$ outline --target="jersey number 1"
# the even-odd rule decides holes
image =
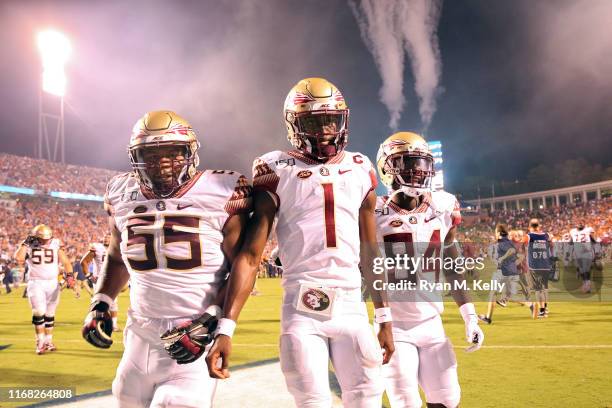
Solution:
[[[324,194],[324,218],[325,226],[326,248],[336,248],[337,244],[336,239],[335,212],[334,194],[333,185],[332,183],[322,183],[323,190]]]

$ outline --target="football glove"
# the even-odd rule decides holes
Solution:
[[[91,306],[90,311],[86,317],[84,323],[82,330],[82,336],[86,341],[96,347],[105,349],[110,348],[113,342],[111,337],[113,328],[112,318],[109,311],[110,308],[107,302],[100,300],[94,300]]]
[[[31,235],[29,237],[28,235],[24,241],[23,240],[23,245],[27,246],[32,248],[40,246],[40,242],[38,237]]]
[[[160,336],[161,339],[164,343],[164,347],[172,359],[176,360],[178,364],[187,364],[195,361],[204,353],[206,346],[212,342],[214,338],[214,332],[217,328],[218,318],[221,314],[221,309],[217,306],[207,308],[205,313],[198,318],[167,331]]]
[[[87,284],[92,290],[98,278],[92,275],[94,274],[90,273],[86,276]]]
[[[459,309],[465,323],[466,342],[473,344],[465,349],[466,352],[473,352],[481,348],[484,340],[484,334],[478,324],[478,317],[476,314],[474,306],[472,303],[464,303]]]

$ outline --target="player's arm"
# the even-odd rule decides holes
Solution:
[[[24,241],[24,242],[20,243],[18,248],[15,252],[13,256],[14,260],[16,261],[18,265],[22,266],[24,264],[27,252],[27,248],[28,248]]]
[[[61,247],[58,251],[59,262],[63,265],[65,277],[65,283],[67,288],[72,289],[76,291],[76,285],[75,278],[72,265],[64,250]]]
[[[467,348],[466,351],[470,352],[478,350],[481,346],[484,340],[484,334],[478,325],[478,319],[474,305],[471,301],[469,294],[465,290],[461,289],[460,283],[465,280],[463,274],[457,273],[455,268],[444,268],[444,274],[447,282],[451,284],[451,295],[459,307],[459,310],[465,324],[466,334],[466,340],[474,345]],[[450,258],[454,260],[460,257],[459,249],[456,240],[456,226],[452,226],[448,232],[444,240],[444,249],[443,253],[445,258]],[[446,261],[442,263],[446,266]]]
[[[59,260],[63,266],[65,271],[66,275],[73,275],[73,268],[71,263],[64,250],[60,248],[58,251],[58,254]]]
[[[115,224],[114,217],[109,215],[109,224],[111,232],[111,237],[106,257],[101,269],[100,277],[101,281],[98,287],[98,291],[93,295],[89,313],[86,317],[82,331],[83,338],[94,346],[101,348],[109,348],[112,344],[112,319],[109,310],[111,305],[122,289],[127,283],[129,279],[129,273],[122,259],[120,248],[121,236]]]
[[[222,245],[222,250],[231,266],[236,258],[244,240],[244,234],[249,215],[245,213],[240,213],[230,217],[223,230],[224,238]],[[223,308],[227,291],[227,282],[226,280],[218,292],[214,302],[214,304],[222,308]]]
[[[375,218],[376,196],[374,190],[371,190],[363,201],[359,211],[360,256],[361,271],[370,294],[375,308],[375,322],[381,326],[378,335],[379,342],[384,351],[383,360],[383,364],[387,364],[395,350],[393,342],[391,312],[386,300],[386,294],[384,291],[375,289],[374,281],[383,279],[383,275],[378,275],[373,272],[374,259],[381,256],[376,239],[376,225]]]
[[[515,248],[510,248],[504,255],[498,258],[498,264],[500,264],[504,262],[505,260],[511,256],[516,253],[516,252]]]
[[[81,257],[80,263],[83,274],[87,276],[89,275],[89,266],[92,260],[93,260],[95,256],[95,252],[92,247],[82,258]]]
[[[253,214],[247,224],[244,243],[234,259],[229,279],[224,305],[224,318],[219,321],[219,334],[216,338],[214,343],[206,358],[210,377],[224,379],[229,377],[229,356],[231,352],[231,336],[240,313],[254,286],[258,266],[273,223],[277,208],[276,204],[268,192],[260,190],[254,193],[254,209]],[[222,362],[221,368],[216,367],[220,358]]]

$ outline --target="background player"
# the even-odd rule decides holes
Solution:
[[[56,347],[52,340],[56,308],[59,302],[60,292],[60,286],[57,279],[60,274],[59,263],[63,265],[65,273],[72,279],[68,281],[74,283],[72,265],[61,247],[60,239],[54,239],[52,231],[48,226],[41,224],[33,228],[30,235],[21,243],[15,254],[14,258],[19,265],[27,264],[29,275],[27,286],[27,296],[32,309],[32,321],[34,325],[36,336],[36,354],[42,354],[48,351],[55,351]]]
[[[97,281],[110,243],[110,234],[105,234],[102,243],[98,242],[90,244],[88,252],[82,257],[80,262],[82,270],[86,277],[87,289],[90,294],[93,292],[94,285]],[[120,331],[117,320],[118,318],[118,303],[116,298],[110,306],[110,313],[113,325],[113,331],[116,332]],[[90,265],[93,260],[93,270],[90,272]]]
[[[285,102],[285,118],[290,142],[297,149],[287,152],[274,151],[256,159],[253,166],[255,198],[254,214],[244,245],[232,268],[225,307],[225,318],[220,320],[220,333],[207,359],[211,375],[226,379],[233,327],[253,285],[257,266],[275,218],[280,257],[284,269],[282,278],[284,293],[281,320],[280,354],[281,366],[288,389],[298,407],[327,407],[332,404],[327,373],[330,357],[341,388],[343,404],[348,407],[381,407],[383,388],[379,373],[382,361],[381,345],[385,350],[385,363],[393,353],[390,314],[381,299],[374,300],[376,320],[382,325],[377,342],[368,320],[366,308],[361,296],[360,262],[366,282],[372,282],[371,264],[376,252],[374,213],[376,178],[371,164],[365,155],[345,151],[348,135],[348,109],[341,93],[334,85],[322,78],[308,78],[299,82],[289,93]],[[221,368],[216,367],[219,359],[223,359]]]
[[[431,184],[434,174],[434,160],[427,143],[421,136],[410,132],[400,132],[392,135],[382,143],[377,155],[377,165],[380,178],[391,195],[377,198],[377,212],[378,241],[384,244],[386,258],[394,257],[398,254],[409,254],[412,259],[423,259],[422,266],[412,270],[398,268],[394,270],[396,280],[412,280],[419,287],[420,281],[439,282],[440,261],[446,258],[457,259],[459,253],[455,237],[456,227],[461,221],[459,202],[453,195],[443,191],[432,191]],[[418,385],[424,390],[428,407],[457,407],[460,401],[460,389],[457,373],[457,365],[452,344],[445,334],[440,315],[443,310],[441,291],[408,290],[388,294],[394,322],[393,329],[396,351],[389,363],[383,370],[387,394],[393,408],[421,407]],[[453,285],[451,291],[465,323],[466,340],[473,345],[466,350],[473,351],[480,348],[485,336],[479,327],[475,308],[466,292]],[[444,269],[446,281],[452,283],[463,281],[463,276],[455,272],[454,268]]]
[[[96,347],[107,348],[111,346],[112,322],[108,309],[129,278],[131,304],[124,334],[124,353],[113,384],[113,393],[120,407],[210,407],[217,382],[209,377],[203,361],[191,364],[205,352],[205,347],[211,340],[222,298],[219,291],[227,275],[227,266],[237,251],[246,217],[251,207],[251,189],[244,177],[232,171],[197,170],[199,141],[189,123],[172,111],[158,111],[146,114],[134,127],[129,148],[133,172],[116,176],[109,182],[105,198],[112,234],[97,290],[83,328],[83,337]]]
[[[591,293],[591,279],[590,272],[594,258],[594,252],[592,246],[592,242],[595,241],[594,230],[590,227],[584,225],[584,223],[580,223],[577,227],[570,230],[570,234],[573,250],[573,256],[579,273],[583,281],[581,290],[585,293]]]

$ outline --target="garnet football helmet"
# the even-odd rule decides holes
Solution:
[[[284,117],[288,133],[288,139],[295,148],[313,157],[323,160],[336,155],[344,149],[348,140],[348,124],[349,110],[341,93],[332,83],[322,78],[307,78],[298,82],[287,95],[284,106]]]
[[[195,175],[199,160],[197,152],[200,146],[195,133],[190,124],[177,114],[171,111],[154,111],[146,114],[136,123],[133,129],[128,149],[132,167],[136,176],[141,184],[160,198],[170,197],[185,183]],[[164,161],[164,165],[160,164],[161,159],[170,159]]]
[[[398,132],[386,139],[380,146],[377,156],[377,166],[379,175],[383,184],[391,191],[400,191],[411,197],[417,197],[427,192],[431,191],[433,178],[435,174],[433,157],[427,142],[420,135],[409,132]]]

